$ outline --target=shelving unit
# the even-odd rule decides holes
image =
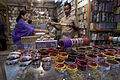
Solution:
[[[24,7],[22,6],[8,6],[8,12],[10,25],[10,31],[12,32],[15,27],[17,17],[18,17],[20,10],[24,9]]]
[[[115,4],[114,11],[115,16],[114,21],[117,22],[117,30],[120,30],[120,0],[115,0]]]
[[[88,9],[88,0],[78,0],[77,4],[78,6],[78,23],[80,31],[80,37],[87,37],[87,23],[88,25],[87,21]]]
[[[8,8],[6,3],[2,0],[0,0],[0,12],[2,19],[2,21],[6,23],[6,24],[7,29],[6,32],[8,36],[10,30],[9,26],[8,13]]]
[[[115,5],[114,7],[114,5],[116,1],[114,0],[93,0],[91,6],[92,6],[91,9],[91,21],[90,19],[91,25],[90,32],[89,36],[93,36],[89,39],[91,40],[94,41],[92,40],[99,42],[102,40],[103,42],[107,43],[108,37],[110,36],[114,36],[115,34],[116,28],[116,24],[114,10]]]

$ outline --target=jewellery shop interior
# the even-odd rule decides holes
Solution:
[[[0,80],[120,80],[120,0],[0,0]]]

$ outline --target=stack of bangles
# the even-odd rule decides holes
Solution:
[[[89,61],[88,66],[91,70],[92,68],[93,70],[98,68],[98,64],[97,63],[90,62]]]
[[[64,60],[68,58],[68,56],[67,52],[59,52],[59,58]]]
[[[65,61],[61,59],[57,59],[56,61],[55,59],[55,64],[64,64]]]
[[[70,64],[67,66],[66,67],[68,71],[68,72],[73,73],[78,71],[77,65],[71,64]]]
[[[75,62],[76,56],[77,58],[78,53],[72,52],[73,53],[69,53],[68,60],[74,62]]]
[[[42,52],[41,54],[42,58],[49,57],[49,53],[47,52]]]
[[[87,54],[86,57],[88,60],[89,61],[93,62],[92,61],[98,62],[96,61],[98,61],[98,57],[94,54]]]
[[[83,61],[87,61],[87,59],[83,56],[79,56],[77,57],[76,58],[76,62]]]
[[[114,54],[109,52],[104,52],[106,53],[102,53],[107,57],[108,60],[114,60],[115,59],[115,55]]]
[[[79,69],[83,71],[87,70],[88,66],[88,65],[86,61],[79,61],[77,62],[78,68]]]
[[[57,64],[55,67],[56,70],[60,72],[65,72],[66,70],[66,65],[64,64]]]
[[[48,53],[56,51],[54,48],[49,48],[47,51]]]
[[[65,48],[73,46],[72,45],[72,41],[69,39],[65,39],[61,41],[63,44],[62,48]]]
[[[50,56],[52,62],[56,62],[55,61],[57,58],[58,57],[56,53],[52,53],[48,55]]]
[[[101,62],[98,63],[100,68],[102,69],[100,70],[110,70],[110,66],[108,62],[99,61]]]

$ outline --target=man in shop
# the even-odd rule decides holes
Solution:
[[[78,31],[78,26],[76,17],[73,15],[71,15],[71,4],[66,2],[63,7],[64,9],[65,16],[61,19],[60,24],[65,23],[63,24],[67,24],[63,26],[64,25],[57,26],[57,24],[56,26],[54,22],[51,22],[51,26],[52,24],[57,30],[61,30],[61,39],[67,39],[74,38],[76,31]]]

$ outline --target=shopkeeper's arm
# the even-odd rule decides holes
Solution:
[[[55,29],[60,30],[62,28],[59,26],[54,24],[57,24],[55,22],[51,22],[50,25],[54,27]]]
[[[46,30],[35,29],[34,33],[35,31],[35,33],[39,32],[48,33],[48,31]]]

